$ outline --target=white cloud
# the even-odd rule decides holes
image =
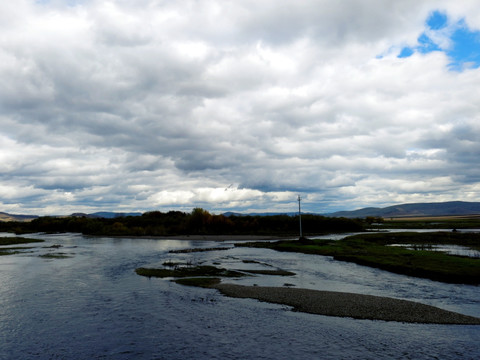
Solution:
[[[307,211],[323,212],[407,201],[478,200],[478,175],[475,164],[480,153],[478,119],[480,100],[477,92],[480,70],[448,71],[449,58],[443,53],[415,54],[407,58],[396,57],[404,46],[414,46],[430,13],[445,10],[454,21],[464,18],[470,28],[480,28],[480,13],[473,2],[425,1],[261,1],[205,1],[163,2],[144,0],[133,3],[125,1],[80,1],[72,3],[58,0],[38,3],[28,1],[0,4],[0,186],[0,209],[13,209],[18,212],[57,213],[90,210],[148,210],[189,209],[198,206],[217,211],[295,211],[297,194],[303,194]],[[448,33],[440,41],[448,43]]]

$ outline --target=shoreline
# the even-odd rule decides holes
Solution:
[[[296,239],[296,236],[284,236],[278,235],[279,236],[264,235],[186,235],[164,236],[122,236],[100,235],[98,237],[130,238],[141,239],[164,240],[181,240],[204,241],[215,241],[219,242],[230,241],[264,241],[281,240]]]
[[[271,303],[292,306],[295,311],[327,316],[346,317],[357,319],[391,321],[410,323],[439,324],[450,325],[480,325],[480,318],[446,310],[416,302],[385,297],[352,293],[325,291],[297,288],[247,286],[218,283],[207,287],[219,290],[225,296],[237,298],[249,298]]]

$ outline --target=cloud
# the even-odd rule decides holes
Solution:
[[[476,68],[480,66],[480,31],[471,28],[466,22],[464,18],[454,20],[450,20],[447,14],[439,11],[433,11],[430,15],[426,22],[426,29],[418,38],[416,46],[403,48],[398,57],[409,57],[416,51],[423,53],[428,53],[434,51],[442,51],[446,53],[450,60],[449,68],[453,70],[461,70],[466,67],[472,67]]]
[[[479,104],[477,89],[480,73],[476,66],[461,66],[452,70],[452,57],[457,31],[468,29],[472,34],[480,29],[480,12],[474,2],[424,1],[261,1],[195,1],[173,2],[142,0],[133,3],[126,1],[20,1],[16,5],[0,4],[0,210],[40,214],[106,210],[138,211],[178,209],[188,211],[197,205],[213,211],[295,211],[297,194],[303,195],[305,211],[323,212],[414,201],[478,200],[478,176],[475,165],[479,154],[478,124]],[[428,39],[439,51],[419,51]]]

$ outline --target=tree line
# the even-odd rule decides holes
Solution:
[[[188,213],[177,211],[170,211],[165,213],[158,211],[147,212],[139,216],[129,216],[113,218],[98,218],[83,216],[55,217],[40,217],[29,222],[8,222],[0,223],[0,231],[24,233],[44,232],[48,233],[73,232],[89,235],[134,236],[164,236],[187,235],[297,235],[299,228],[299,216],[280,215],[260,216],[242,216],[236,215],[228,216],[211,214],[202,208],[195,208],[192,212]],[[332,218],[318,215],[302,214],[302,225],[304,236],[329,232],[344,232],[361,231],[365,228],[363,223],[360,219]]]

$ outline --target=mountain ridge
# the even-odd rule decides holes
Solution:
[[[2,222],[15,221],[23,221],[27,222],[32,220],[36,218],[38,218],[38,216],[34,215],[25,215],[11,214],[3,212],[0,212],[0,221]]]
[[[370,216],[389,218],[425,216],[450,216],[473,215],[480,214],[480,202],[450,201],[448,202],[414,203],[399,204],[386,207],[369,207],[348,211],[339,211],[331,213],[322,214],[320,215],[331,217],[362,218]],[[81,213],[74,213],[68,216],[109,218],[113,218],[127,216],[142,216],[141,212],[131,212],[127,213],[119,212],[96,212],[91,214]],[[278,212],[248,213],[226,212],[222,215],[229,216],[262,216],[283,215],[296,216],[299,212]],[[25,215],[9,214],[4,212],[0,212],[0,221],[30,221],[39,217],[36,215]],[[316,214],[311,212],[302,212],[302,214]]]
[[[424,216],[444,216],[467,215],[471,215],[480,214],[480,202],[448,201],[450,202],[413,203],[399,204],[382,208],[374,207],[368,207],[350,211],[340,211],[327,214],[325,216],[354,218],[358,217],[361,218],[371,216],[390,218]]]

